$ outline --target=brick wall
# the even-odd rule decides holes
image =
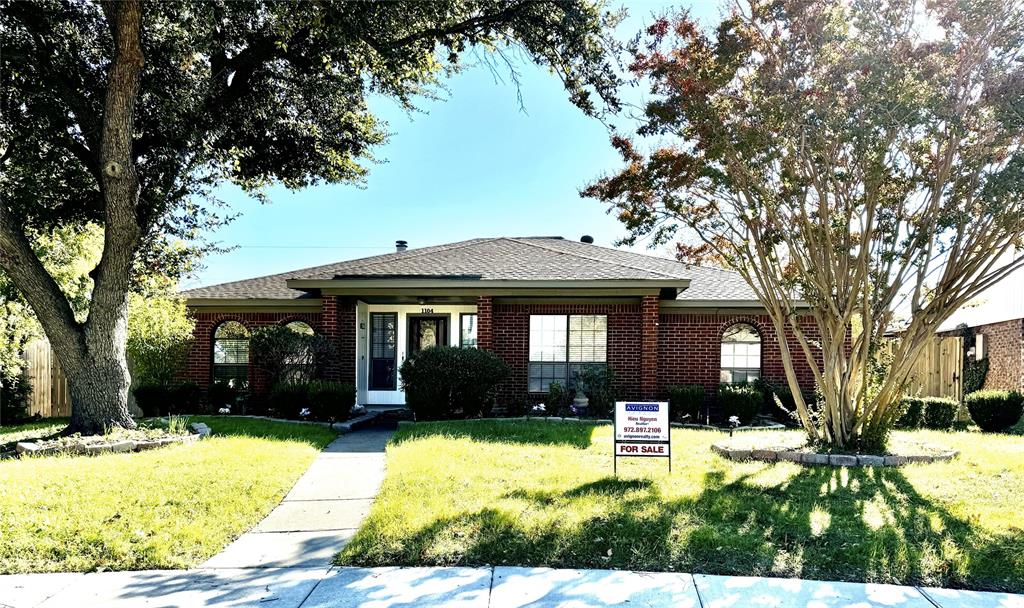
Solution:
[[[785,376],[780,349],[776,340],[776,334],[768,316],[708,314],[689,314],[662,311],[659,324],[659,346],[658,389],[663,392],[670,385],[695,384],[704,386],[707,394],[713,394],[720,382],[721,340],[723,331],[735,323],[747,323],[758,329],[762,339],[761,355],[762,379],[784,382]],[[802,351],[795,337],[789,336],[787,340],[799,382],[806,391],[814,388],[813,372],[803,359]],[[804,325],[807,336],[812,339],[818,335],[808,319]]]
[[[984,389],[1024,390],[1024,320],[1018,319],[974,327],[976,334],[983,334],[985,338],[989,369],[985,380]]]
[[[232,320],[237,321],[247,328],[250,332],[259,327],[271,325],[285,324],[292,321],[302,321],[307,323],[316,331],[323,332],[322,317],[321,313],[301,312],[247,312],[241,313],[227,312],[205,312],[192,310],[196,323],[193,335],[194,341],[188,357],[187,367],[185,377],[205,388],[210,384],[212,377],[212,352],[214,331],[221,323]],[[249,376],[249,384],[252,392],[257,393],[266,390],[266,380],[261,373],[250,365]]]
[[[510,378],[499,390],[499,401],[508,402],[524,398],[543,399],[541,395],[528,395],[529,318],[531,314],[602,314],[608,316],[608,341],[607,346],[608,364],[614,369],[617,379],[616,389],[623,395],[639,395],[641,388],[641,336],[642,320],[640,304],[498,304],[493,307],[493,351],[513,369]]]

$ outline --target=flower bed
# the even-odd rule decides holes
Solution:
[[[17,443],[15,449],[18,455],[42,455],[65,454],[88,455],[115,452],[137,452],[171,445],[192,443],[210,434],[210,428],[201,422],[191,425],[192,432],[180,431],[158,427],[149,427],[141,426],[135,429],[118,429],[105,435],[83,436],[77,434],[61,437],[27,441]]]
[[[756,435],[733,437],[712,445],[711,450],[724,458],[735,461],[755,460],[769,462],[784,461],[810,465],[853,466],[899,466],[916,463],[946,462],[958,456],[958,451],[918,442],[900,441],[894,440],[888,453],[875,455],[821,452],[789,436],[776,434]]]

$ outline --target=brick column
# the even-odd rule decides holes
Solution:
[[[657,383],[659,354],[658,349],[659,297],[653,296],[643,296],[641,303],[642,328],[641,351],[641,391],[643,399],[651,399],[656,397],[658,390]]]
[[[356,328],[356,310],[354,301],[336,296],[323,296],[322,333],[336,349],[336,358],[325,371],[326,379],[355,384]]]
[[[489,351],[493,351],[494,347],[493,320],[493,302],[491,296],[479,296],[477,299],[477,342],[478,348]]]

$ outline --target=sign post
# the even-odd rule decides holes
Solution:
[[[617,458],[621,456],[652,457],[667,457],[669,469],[671,473],[671,427],[669,421],[669,407],[667,402],[616,402],[614,420],[614,440],[613,471],[617,477]]]

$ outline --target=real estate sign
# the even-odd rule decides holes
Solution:
[[[617,458],[621,456],[664,457],[669,458],[669,470],[671,470],[671,454],[669,412],[668,402],[638,402],[624,401],[616,403],[614,421],[614,467],[617,474]]]

